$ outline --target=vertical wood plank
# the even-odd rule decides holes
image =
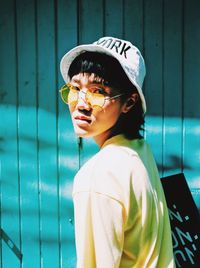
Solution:
[[[143,27],[144,27],[143,23],[144,19],[143,8],[143,0],[138,0],[134,1],[130,0],[125,0],[124,3],[124,17],[123,21],[124,35],[124,39],[126,39],[133,43],[135,45],[143,52],[143,37],[144,39],[143,32]]]
[[[184,1],[184,59],[184,92],[183,90],[184,98],[184,149],[183,153],[184,159],[184,171],[191,190],[196,189],[195,200],[198,207],[200,210],[200,204],[198,203],[200,199],[200,156],[200,107],[199,102],[200,98],[199,81],[200,59],[199,47],[200,43],[200,17],[199,13],[200,9],[200,2],[197,0],[193,0],[191,1]]]
[[[58,85],[56,92],[58,99],[58,132],[59,172],[59,196],[60,218],[60,224],[59,228],[60,236],[60,264],[62,268],[74,268],[76,261],[75,243],[74,232],[73,208],[72,195],[72,191],[73,179],[79,167],[79,155],[77,138],[75,136],[69,112],[68,107],[62,101],[59,95],[58,89],[64,82],[60,73],[60,61],[64,54],[72,48],[77,45],[78,39],[78,31],[77,27],[78,23],[78,6],[76,1],[64,0],[58,1],[57,16],[57,56],[58,58],[57,63]]]
[[[59,202],[58,195],[58,188],[57,157],[57,106],[56,102],[57,96],[55,73],[56,69],[55,52],[55,8],[53,0],[49,1],[46,0],[42,1],[37,1],[37,31],[38,83],[38,133],[39,145],[38,149],[39,169],[39,187],[40,209],[40,226],[41,260],[41,267],[59,267],[60,263],[59,252],[59,225],[58,206]]]
[[[21,224],[21,238],[23,257],[23,267],[40,267],[39,229],[39,214],[38,210],[39,206],[38,199],[38,170],[37,139],[37,107],[36,62],[36,50],[35,27],[35,8],[34,1],[30,0],[29,1],[21,0],[16,2],[17,23],[18,73],[18,124],[19,154],[20,198]]]
[[[144,24],[144,46],[146,58],[147,73],[146,78],[145,84],[146,92],[145,92],[147,104],[146,129],[146,139],[152,146],[156,161],[159,167],[160,175],[162,174],[163,158],[162,152],[163,150],[163,137],[162,133],[163,123],[163,69],[163,35],[162,37],[163,29],[163,22],[162,11],[163,13],[162,1],[158,0],[154,1],[150,0],[144,2],[145,19]]]
[[[173,174],[182,172],[182,151],[183,147],[182,130],[183,132],[182,123],[182,108],[183,110],[182,101],[182,54],[182,40],[183,36],[182,21],[182,11],[183,9],[181,0],[178,0],[174,2],[168,1],[164,1],[164,13],[163,17],[164,21],[164,27],[163,31],[164,35],[164,51],[163,66],[164,92],[163,96],[164,100],[163,106],[164,110],[164,124],[163,133],[164,137],[163,144],[163,176],[167,176]]]
[[[105,35],[107,36],[111,36],[121,38],[123,38],[124,34],[123,22],[124,16],[124,12],[123,1],[121,0],[106,0],[105,3],[105,11],[104,9],[105,15],[105,27],[104,25],[105,31]]]
[[[1,135],[1,147],[0,151],[1,157],[1,168],[0,173],[1,177],[0,182],[1,186],[0,191],[1,214],[0,221],[0,226],[18,248],[21,249],[20,240],[20,224],[19,195],[18,157],[18,145],[17,138],[18,134],[17,125],[17,97],[18,93],[17,88],[17,72],[16,66],[17,62],[16,55],[16,43],[15,20],[15,2],[11,0],[1,2],[0,15],[0,63],[1,67],[0,74],[0,99],[1,105],[0,109],[1,115],[0,125]],[[20,267],[20,261],[1,237],[1,265],[2,268],[16,268]]]
[[[81,44],[93,42],[102,37],[103,33],[103,0],[99,0],[95,1],[91,0],[83,0],[79,2],[79,23],[78,27],[79,35],[79,44]]]
[[[148,104],[148,114],[155,116],[162,116],[163,109],[162,105],[163,97],[162,92],[163,82],[162,77],[163,79],[162,59],[163,55],[163,40],[162,35],[163,31],[162,26],[163,28],[162,14],[163,10],[162,9],[162,1],[158,0],[154,1],[149,1],[144,3],[145,16],[144,29],[145,52],[148,56],[147,61],[146,59],[147,69],[146,86],[148,89],[146,97]]]

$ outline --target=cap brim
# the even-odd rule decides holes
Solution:
[[[110,51],[105,48],[95,44],[90,44],[88,45],[81,45],[76,47],[72,49],[64,55],[62,59],[61,58],[60,67],[61,73],[66,84],[67,83],[68,83],[70,79],[68,73],[70,66],[74,59],[79,55],[85,52],[97,52],[101,53],[106,54],[113,57],[118,60],[118,61],[125,72],[128,78],[131,82],[137,89],[140,96],[144,113],[146,112],[146,103],[141,87],[137,84],[135,80],[131,79],[132,78],[128,75],[127,71],[118,59],[118,58],[114,56]]]

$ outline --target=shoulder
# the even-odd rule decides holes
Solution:
[[[80,170],[75,178],[74,185],[74,192],[81,191],[91,191],[106,195],[116,199],[120,201],[124,199],[124,194],[129,190],[132,179],[140,173],[140,175],[145,173],[145,169],[143,164],[140,158],[135,150],[123,146],[113,145],[108,145],[100,151],[83,166]]]
[[[104,149],[99,152],[98,157],[96,160],[96,166],[102,171],[112,173],[116,175],[116,177],[124,178],[134,172],[134,171],[139,168],[141,172],[142,170],[140,169],[145,169],[144,163],[139,151],[133,147],[112,144],[107,146]]]
[[[122,160],[124,159],[125,160],[132,159],[133,157],[137,157],[137,152],[127,147],[119,145],[111,144],[102,149],[98,154],[98,159],[96,160],[100,163],[98,164],[105,164],[111,161],[113,162],[111,163],[117,163],[122,164]]]

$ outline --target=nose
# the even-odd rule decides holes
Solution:
[[[86,95],[87,91],[82,91],[82,89],[79,93],[77,104],[77,109],[83,110],[87,110],[87,111],[91,110],[91,105],[87,102],[86,97]]]

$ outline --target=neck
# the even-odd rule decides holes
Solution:
[[[116,135],[120,134],[120,131],[111,131],[109,130],[105,132],[100,134],[101,135],[98,135],[94,137],[93,137],[95,142],[96,142],[100,149],[106,141],[112,137]]]
[[[100,149],[106,141],[106,140],[110,138],[110,134],[109,136],[108,133],[105,133],[98,135],[94,137],[94,141],[96,142],[99,147]]]

